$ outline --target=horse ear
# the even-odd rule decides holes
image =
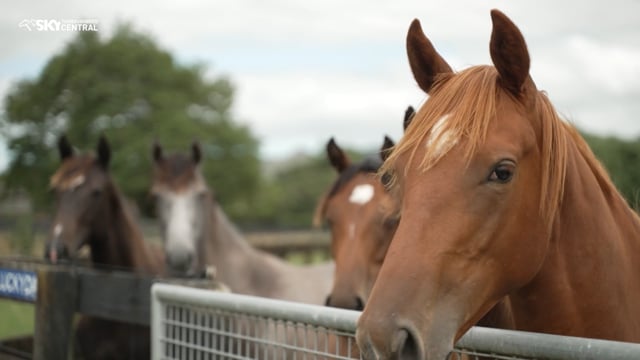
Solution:
[[[156,139],[153,144],[152,152],[153,158],[156,163],[158,163],[162,161],[164,157],[162,148],[158,141]]]
[[[191,147],[192,153],[192,158],[195,164],[199,164],[201,160],[202,154],[201,148],[199,142],[195,141],[194,140]]]
[[[101,135],[98,142],[97,149],[97,156],[99,164],[105,169],[107,169],[110,161],[111,153],[110,146],[105,136]]]
[[[514,94],[517,95],[521,93],[523,85],[529,74],[530,64],[530,59],[526,43],[522,34],[515,24],[505,15],[501,12],[494,9],[491,13],[493,28],[490,43],[490,52],[492,60],[500,76],[501,84]]]
[[[412,106],[408,106],[408,108],[406,109],[403,121],[403,130],[407,131],[406,130],[407,128],[411,122],[416,113],[414,108]]]
[[[391,152],[392,149],[395,144],[392,139],[385,135],[383,144],[380,151],[380,155],[382,160],[385,162]]]
[[[451,68],[443,58],[439,55],[430,41],[425,35],[418,19],[414,19],[410,26],[406,40],[406,45],[409,62],[413,74],[420,88],[428,94],[439,74],[448,73],[452,72]]]
[[[60,136],[60,137],[57,144],[61,160],[64,160],[68,158],[73,156],[73,149],[66,136],[64,134]]]
[[[326,149],[327,147],[327,154],[330,162],[333,167],[340,173],[346,169],[350,165],[350,161],[348,157],[336,143],[332,137],[327,144]]]

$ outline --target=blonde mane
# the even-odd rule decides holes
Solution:
[[[403,136],[381,168],[379,174],[392,174],[392,183],[395,183],[395,169],[399,158],[405,154],[409,154],[409,163],[412,163],[418,149],[426,144],[427,137],[434,143],[441,143],[444,136],[465,140],[461,144],[466,163],[470,162],[478,147],[485,141],[490,122],[496,117],[496,106],[499,91],[503,91],[498,82],[498,74],[494,66],[475,66],[456,74],[445,74],[439,78],[431,91],[427,106],[423,106],[418,112]],[[563,197],[568,151],[568,141],[572,140],[595,174],[604,188],[614,188],[607,174],[574,127],[561,120],[545,93],[538,91],[535,95],[535,112],[539,119],[539,131],[541,137],[538,141],[541,153],[541,161],[540,168],[542,173],[540,213],[550,227]],[[454,147],[451,145],[446,147],[432,146],[426,147],[424,156],[419,163],[422,171],[427,171]],[[448,114],[447,122],[438,124],[438,120]],[[443,127],[434,131],[436,124]]]

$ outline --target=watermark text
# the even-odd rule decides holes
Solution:
[[[60,32],[96,31],[98,31],[98,21],[94,19],[23,19],[18,25],[19,27],[28,31]]]

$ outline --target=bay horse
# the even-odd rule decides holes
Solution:
[[[101,136],[98,142],[96,156],[88,154],[76,155],[66,136],[62,135],[58,142],[58,149],[62,162],[51,178],[50,184],[56,195],[56,209],[52,224],[45,244],[45,258],[54,263],[64,260],[77,258],[79,251],[85,247],[89,247],[91,262],[97,266],[131,271],[142,274],[159,274],[163,268],[161,248],[152,249],[147,246],[135,222],[124,199],[109,173],[109,164],[111,156],[110,147],[105,137]],[[150,359],[150,346],[149,327],[122,323],[83,315],[76,327],[76,340],[85,359]]]
[[[336,266],[331,294],[327,297],[325,305],[358,311],[362,311],[374,283],[392,237],[397,227],[398,217],[393,211],[395,207],[394,201],[377,175],[383,159],[394,144],[386,135],[379,155],[367,158],[354,164],[349,157],[338,145],[332,137],[326,145],[327,158],[338,176],[329,189],[319,200],[314,214],[313,227],[320,227],[324,221],[328,224],[331,236],[331,254]]]
[[[306,266],[292,265],[273,255],[255,248],[248,243],[228,218],[216,200],[214,194],[209,188],[200,170],[201,150],[198,142],[193,142],[189,155],[178,153],[165,155],[161,146],[156,142],[153,147],[154,168],[151,192],[156,197],[156,207],[165,248],[167,270],[175,275],[196,276],[212,267],[218,280],[227,286],[231,292],[322,305],[331,287],[331,280],[334,267],[332,262]]]
[[[358,322],[357,339],[365,359],[445,359],[458,339],[499,300],[506,296],[510,303],[514,327],[519,330],[634,342],[640,341],[640,219],[625,201],[576,129],[560,119],[545,93],[537,89],[529,73],[530,59],[524,37],[514,23],[498,10],[491,10],[492,28],[490,51],[493,66],[474,66],[455,74],[424,34],[417,18],[410,26],[406,43],[410,66],[419,87],[430,95],[381,169],[393,173],[393,191],[401,201],[401,219],[363,313]]]

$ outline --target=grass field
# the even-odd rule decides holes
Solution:
[[[33,305],[23,303],[4,299],[0,299],[0,339],[33,333],[34,325],[34,309]]]

